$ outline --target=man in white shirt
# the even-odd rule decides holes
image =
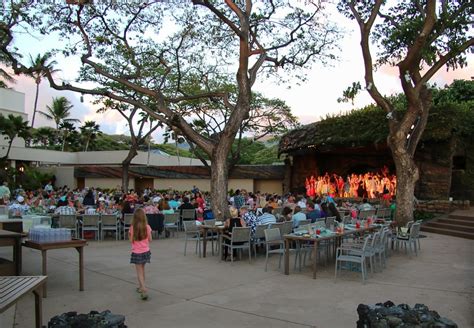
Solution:
[[[272,208],[270,207],[266,207],[262,209],[263,214],[261,216],[257,217],[257,225],[261,225],[270,224],[276,223],[276,218],[272,213]]]

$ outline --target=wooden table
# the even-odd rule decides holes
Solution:
[[[285,247],[285,259],[284,274],[289,276],[289,264],[290,242],[293,241],[300,243],[305,241],[314,243],[314,247],[315,257],[313,263],[313,279],[316,279],[317,263],[317,256],[318,244],[322,241],[334,239],[336,244],[335,249],[341,242],[343,237],[346,236],[361,233],[369,232],[374,230],[378,227],[372,226],[372,227],[356,229],[354,230],[346,230],[342,233],[332,234],[330,236],[318,237],[306,237],[292,234],[284,235]]]
[[[12,231],[13,232],[22,233],[23,231],[23,221],[20,219],[11,219],[5,218],[7,219],[0,219],[0,230]]]
[[[4,312],[18,301],[22,297],[32,291],[35,297],[35,328],[42,328],[42,296],[43,286],[45,285],[47,277],[45,276],[12,276],[10,277],[0,277],[0,313]]]
[[[217,232],[218,236],[218,240],[220,240],[219,238],[220,234],[222,234],[225,229],[224,225],[207,225],[203,224],[199,226],[202,232],[203,242],[203,253],[202,257],[206,258],[207,246],[207,235],[208,231]],[[212,255],[214,255],[214,249],[212,249]]]
[[[51,243],[39,243],[27,240],[23,244],[23,246],[35,249],[40,250],[42,254],[42,274],[46,276],[47,274],[47,251],[53,249],[74,248],[78,251],[79,257],[79,290],[82,291],[84,290],[84,273],[83,252],[84,246],[87,246],[87,241],[80,239],[74,239],[70,241],[57,242]],[[47,285],[46,282],[43,286],[43,297],[47,298]]]
[[[22,256],[21,247],[21,242],[22,234],[20,233],[2,230],[0,230],[0,246],[13,246],[13,261],[9,261],[4,259],[0,259],[0,275],[21,275]]]

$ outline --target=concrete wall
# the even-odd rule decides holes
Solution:
[[[205,191],[210,191],[210,180],[206,179],[172,179],[154,178],[154,189],[167,189],[171,187],[171,189],[177,190],[181,191],[190,190],[195,186],[199,188],[200,190]]]
[[[254,189],[254,180],[252,179],[230,179],[229,181],[228,188],[229,190],[232,189],[235,191],[236,189],[240,189],[240,190],[244,189],[249,192],[252,191],[253,193]]]
[[[14,114],[23,117],[23,121],[28,119],[27,115],[24,111],[25,103],[25,96],[23,93],[15,91],[10,89],[6,89],[0,88],[0,113],[5,116],[9,114]]]
[[[56,178],[55,185],[57,187],[61,187],[65,185],[66,185],[70,188],[77,188],[77,183],[75,178],[74,177],[74,167],[62,167],[55,166],[51,167],[38,167],[37,169],[42,172],[45,173],[49,173],[54,174]]]
[[[85,181],[85,186],[88,187],[103,188],[114,189],[121,186],[121,179],[119,178],[86,178]],[[135,187],[135,181],[132,177],[129,182],[129,189],[134,189]]]
[[[280,180],[255,180],[254,187],[254,191],[259,191],[263,193],[276,193],[280,195],[283,193],[282,181]]]

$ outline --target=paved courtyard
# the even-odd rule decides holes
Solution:
[[[249,264],[246,258],[231,265],[230,262],[219,262],[217,256],[209,255],[204,259],[195,255],[193,245],[189,246],[187,257],[183,256],[183,238],[177,238],[154,240],[152,244],[152,263],[146,267],[146,279],[149,287],[150,301],[140,301],[135,290],[137,285],[134,268],[129,263],[129,242],[110,240],[99,242],[91,241],[85,249],[85,291],[78,292],[78,253],[73,249],[48,251],[48,296],[43,303],[44,325],[54,315],[70,311],[86,313],[92,310],[102,311],[108,309],[115,313],[125,315],[127,327],[355,327],[357,316],[356,308],[359,303],[371,304],[391,300],[395,303],[423,303],[454,321],[461,327],[474,327],[474,241],[426,233],[427,238],[421,240],[421,254],[417,257],[409,257],[402,252],[393,254],[389,259],[386,270],[370,276],[366,285],[361,285],[360,274],[343,271],[335,284],[334,279],[334,263],[319,267],[318,278],[313,281],[310,267],[305,268],[302,273],[291,270],[289,276],[285,276],[278,269],[278,257],[274,256],[270,263],[268,272],[264,272],[264,256],[260,256]],[[0,328],[28,328],[34,326],[34,299],[32,295],[23,299],[0,317]],[[38,275],[41,271],[41,257],[39,251],[23,248],[23,275]],[[0,247],[0,257],[6,251]]]

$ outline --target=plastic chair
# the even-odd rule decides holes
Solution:
[[[195,241],[196,243],[196,248],[195,253],[199,253],[199,257],[201,257],[201,243],[200,245],[201,237],[201,232],[199,228],[196,224],[196,223],[195,219],[191,221],[183,221],[183,223],[184,231],[185,235],[184,256],[186,256],[187,244],[188,240]]]
[[[419,232],[420,227],[420,223],[413,223],[410,228],[408,235],[400,234],[398,234],[395,240],[396,244],[396,248],[398,249],[400,244],[404,244],[406,253],[408,252],[408,249],[410,249],[410,254],[412,251],[412,245],[416,256],[417,256],[417,249],[418,251],[417,242],[417,236]]]
[[[179,213],[175,213],[173,214],[164,214],[164,230],[167,231],[173,232],[173,236],[176,232],[176,237],[178,236],[179,222],[179,217],[180,219]]]
[[[369,241],[368,237],[364,242],[360,248],[355,248],[350,246],[344,245],[344,244],[337,248],[336,252],[335,275],[335,282],[337,279],[338,270],[343,268],[337,264],[342,263],[350,263],[350,264],[354,263],[360,265],[362,277],[362,281],[365,285],[367,275],[366,262],[366,252]],[[349,266],[350,269],[352,266]]]
[[[231,256],[231,263],[233,263],[233,250],[236,249],[240,250],[244,249],[248,249],[249,263],[251,262],[251,248],[250,231],[251,233],[250,227],[234,227],[232,230],[232,234],[230,237],[226,235],[222,235],[223,240],[227,240],[229,242],[222,244],[224,248],[228,248]],[[222,256],[221,259],[222,261]]]
[[[120,226],[116,215],[114,214],[102,214],[101,217],[101,238],[103,241],[104,237],[104,232],[107,231],[115,231],[116,240],[118,240],[120,232]]]
[[[84,238],[84,231],[94,231],[96,240],[100,240],[99,234],[100,230],[100,216],[99,214],[95,214],[93,215],[83,215],[82,220],[82,231],[81,235],[83,240]]]
[[[255,258],[256,256],[256,247],[261,245],[265,245],[265,235],[264,231],[270,226],[267,224],[263,225],[257,225],[256,228],[254,237],[252,242]]]
[[[279,264],[278,268],[281,268],[281,261],[282,257],[285,253],[284,242],[281,236],[280,228],[272,228],[264,230],[265,241],[266,253],[265,267],[265,271],[267,271],[268,261],[269,254],[279,254]],[[273,246],[279,246],[275,249],[270,248]]]
[[[133,214],[129,213],[125,213],[127,214],[124,214],[123,224],[123,238],[124,240],[128,239],[126,238],[127,234],[126,234],[130,229],[131,223],[132,225]]]
[[[58,219],[58,228],[66,228],[70,229],[72,233],[73,233],[75,238],[78,238],[78,229],[77,216],[74,214],[70,215],[60,215]]]

